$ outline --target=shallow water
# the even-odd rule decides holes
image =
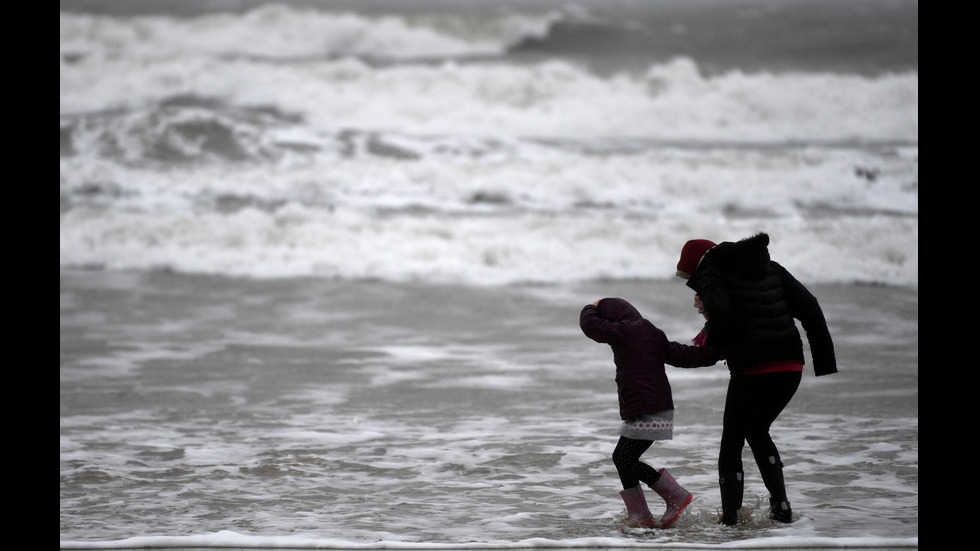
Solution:
[[[360,545],[508,545],[535,540],[570,546],[632,544],[729,544],[759,538],[785,537],[787,546],[799,547],[828,538],[837,544],[856,538],[865,545],[918,540],[917,290],[872,286],[815,286],[834,334],[841,373],[815,379],[808,366],[799,393],[772,429],[786,465],[787,486],[797,522],[775,526],[761,515],[767,494],[746,450],[745,525],[730,529],[716,524],[720,504],[715,467],[727,373],[723,365],[695,370],[668,369],[676,408],[674,440],[655,444],[644,458],[657,468],[666,467],[697,497],[673,529],[650,531],[624,526],[618,481],[610,457],[618,424],[611,353],[582,335],[576,323],[580,306],[602,296],[626,296],[673,339],[686,341],[700,326],[688,291],[680,282],[595,282],[571,286],[466,287],[295,279],[267,281],[154,273],[61,272],[61,541],[66,542],[116,542],[136,537],[188,537],[232,533],[253,538],[272,537],[324,547]]]

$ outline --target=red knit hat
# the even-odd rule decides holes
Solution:
[[[685,279],[689,279],[696,269],[705,253],[717,244],[711,241],[703,239],[696,239],[687,241],[682,249],[681,256],[677,266],[676,275]]]

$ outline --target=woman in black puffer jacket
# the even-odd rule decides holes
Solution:
[[[815,375],[820,376],[837,372],[834,347],[822,309],[813,294],[783,267],[770,259],[768,234],[761,233],[737,242],[725,242],[718,245],[706,240],[691,240],[684,246],[676,275],[688,279],[687,286],[694,290],[707,320],[704,330],[694,341],[719,350],[727,362],[731,375],[726,402],[719,458],[719,475],[722,503],[722,522],[727,525],[736,524],[743,495],[743,472],[741,456],[744,444],[748,442],[770,495],[769,517],[782,522],[792,522],[792,513],[786,493],[780,456],[769,432],[770,426],[793,397],[800,384],[804,361],[803,342],[794,320],[800,320],[810,345]]]

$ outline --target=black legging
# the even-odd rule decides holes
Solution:
[[[723,420],[723,428],[718,465],[720,474],[742,472],[742,451],[747,441],[758,465],[762,465],[769,461],[769,457],[779,457],[777,449],[769,433],[770,426],[793,397],[800,384],[802,372],[777,372],[765,374],[735,375],[730,378]]]
[[[651,487],[660,477],[659,471],[640,461],[640,456],[652,445],[654,441],[633,439],[621,436],[612,456],[615,465],[622,483],[624,490],[637,486],[641,481]]]

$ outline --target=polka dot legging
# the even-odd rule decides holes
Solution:
[[[641,481],[651,487],[660,477],[659,471],[639,460],[642,454],[652,445],[654,441],[633,439],[621,436],[612,456],[615,465],[624,489],[629,489],[638,485]]]

